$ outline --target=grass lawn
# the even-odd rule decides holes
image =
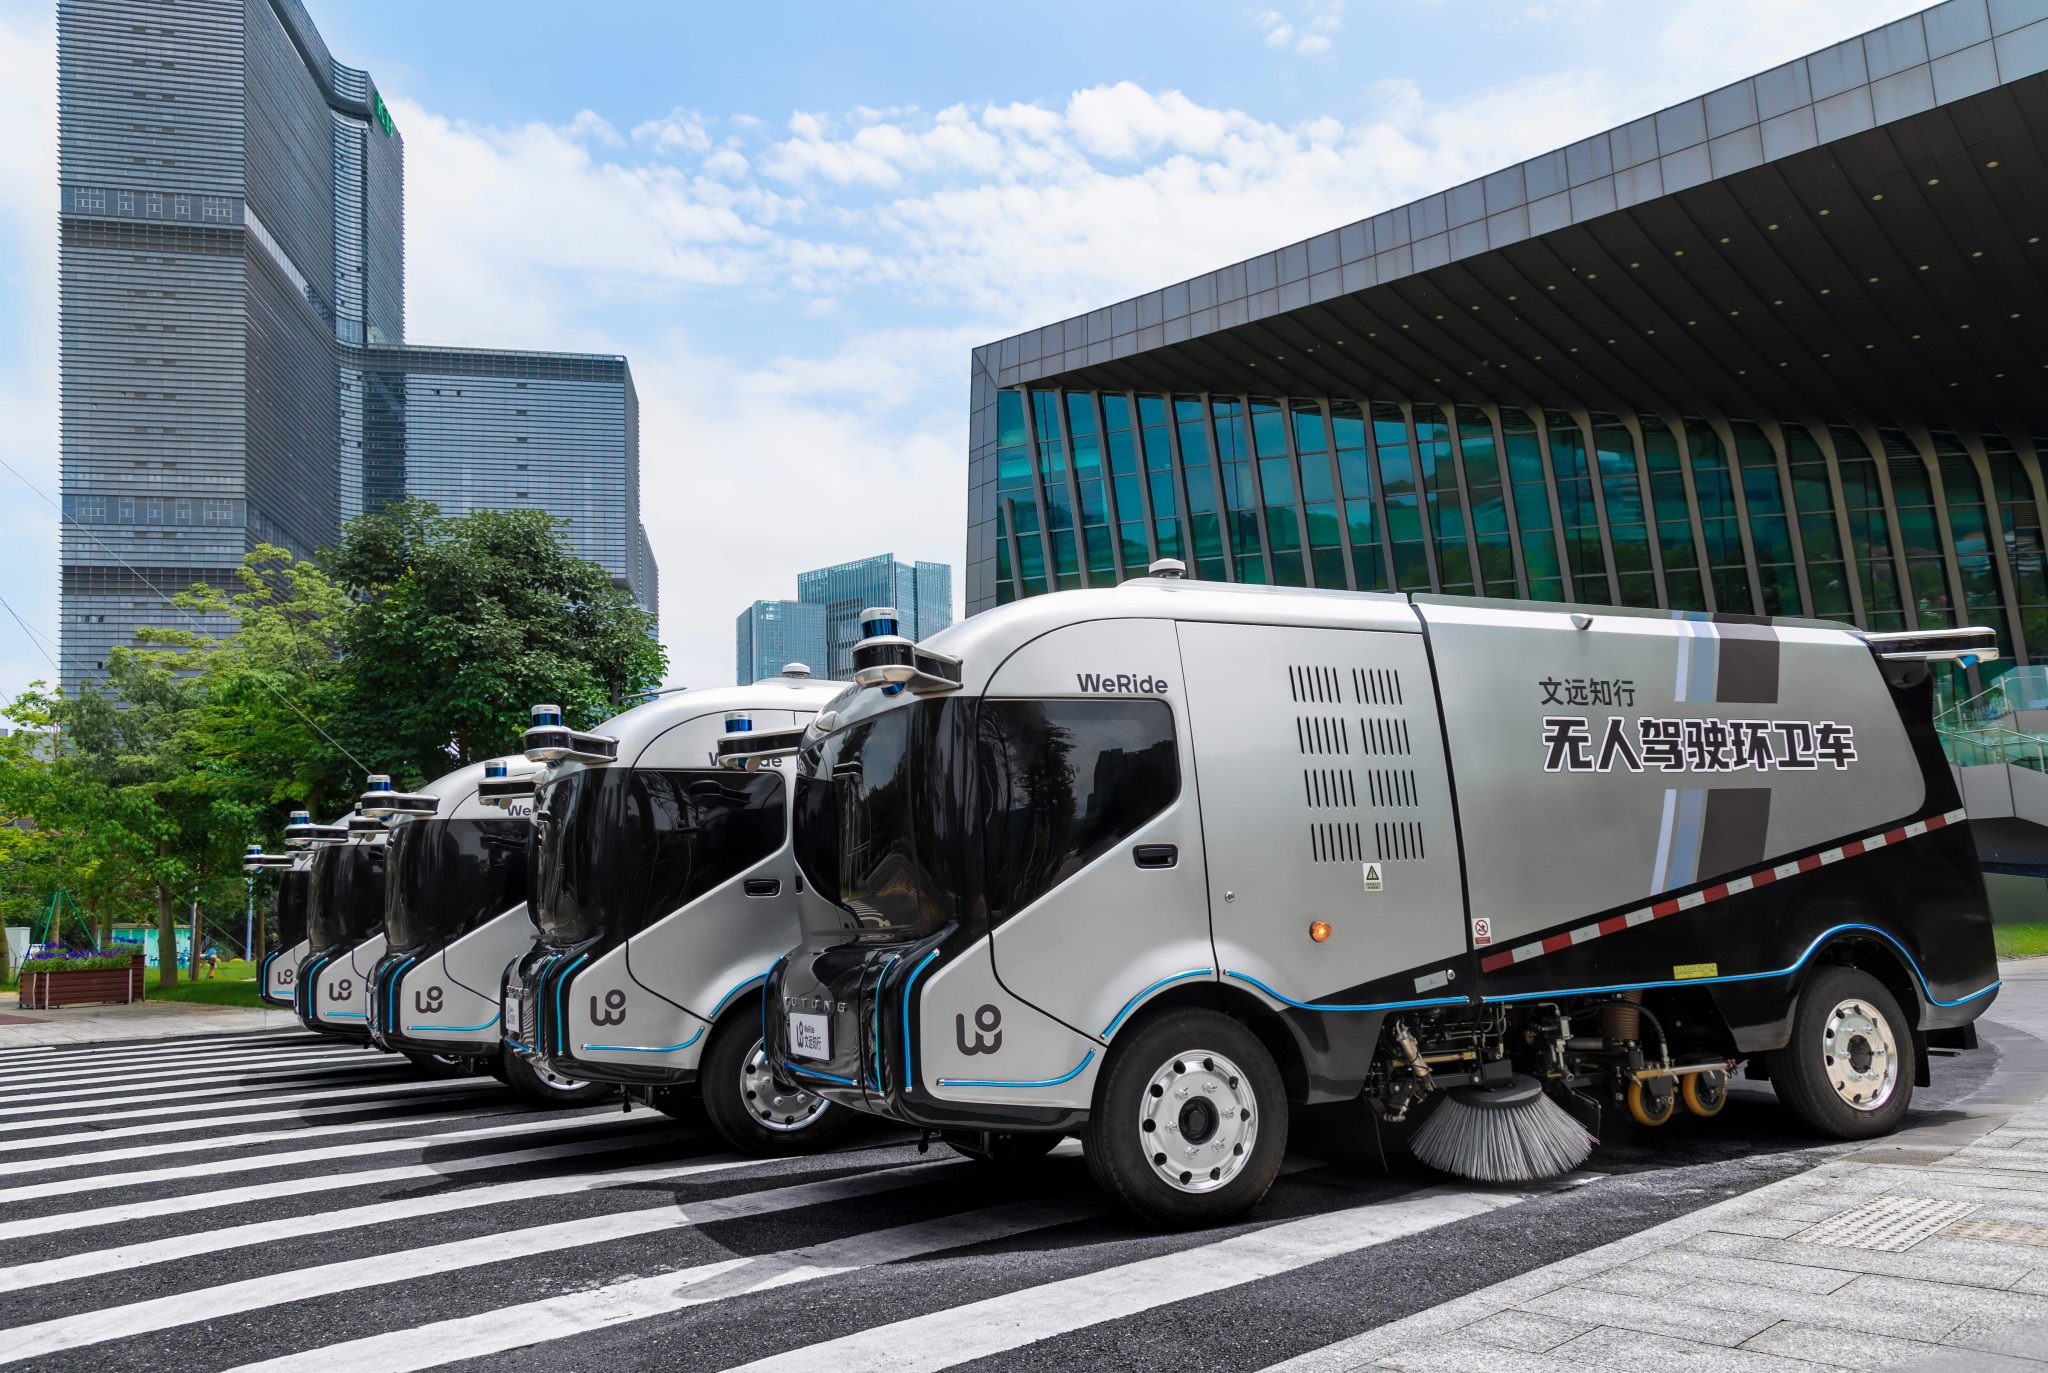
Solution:
[[[255,965],[241,960],[223,960],[213,978],[207,978],[203,966],[197,981],[193,981],[189,971],[181,966],[179,981],[168,991],[159,987],[159,969],[150,969],[147,974],[147,999],[192,1003],[256,1007],[263,1005],[258,995]]]
[[[1997,956],[2004,958],[2048,955],[2048,924],[2024,924],[1994,925]]]

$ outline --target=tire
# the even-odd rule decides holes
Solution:
[[[1065,1139],[1064,1135],[1051,1132],[1022,1132],[977,1131],[973,1132],[943,1132],[940,1137],[954,1152],[971,1161],[1004,1166],[1025,1166],[1043,1159]]]
[[[516,1051],[507,1047],[501,1049],[500,1058],[504,1080],[513,1091],[530,1103],[545,1109],[562,1109],[593,1104],[614,1096],[617,1090],[612,1084],[576,1081],[557,1076]]]
[[[1873,975],[1856,968],[1833,966],[1820,969],[1799,992],[1787,1045],[1769,1055],[1770,1080],[1781,1105],[1802,1124],[1816,1132],[1844,1140],[1871,1139],[1894,1131],[1909,1107],[1918,1066],[1911,1023],[1892,994]]]
[[[702,1099],[694,1085],[668,1085],[655,1088],[650,1094],[649,1103],[653,1109],[682,1124],[701,1127],[705,1124],[705,1113]]]
[[[1167,1012],[1115,1045],[1098,1085],[1083,1145],[1092,1176],[1111,1198],[1151,1226],[1182,1229],[1228,1221],[1256,1205],[1276,1179],[1286,1151],[1289,1112],[1281,1076],[1267,1048],[1240,1022],[1213,1010],[1184,1009]],[[1164,1108],[1175,1080],[1191,1092],[1177,1111]],[[1170,1137],[1179,1159],[1154,1141]],[[1188,1138],[1200,1154],[1187,1159]]]
[[[853,1113],[804,1091],[779,1088],[772,1080],[762,1052],[760,1016],[742,1011],[727,1015],[714,1030],[699,1067],[699,1088],[704,1112],[714,1130],[737,1152],[761,1158],[809,1154],[827,1146],[852,1124]]]
[[[463,1057],[456,1055],[438,1055],[426,1051],[401,1049],[398,1053],[418,1070],[430,1077],[449,1078],[465,1075],[469,1070],[469,1065]]]

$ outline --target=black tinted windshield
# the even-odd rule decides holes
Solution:
[[[450,942],[526,900],[527,849],[533,826],[525,819],[423,819],[401,823],[392,831],[386,869],[386,932],[391,949],[408,953]]]
[[[859,721],[816,742],[799,757],[795,827],[796,854],[806,882],[852,915],[865,935],[892,936],[928,933],[965,916],[967,859],[970,832],[964,799],[972,782],[971,700],[917,701]]]
[[[285,870],[280,872],[277,901],[278,945],[279,949],[290,949],[307,938],[308,906],[312,876],[307,871]]]
[[[777,852],[785,842],[787,822],[783,778],[776,772],[745,773],[717,770],[662,771],[611,767],[570,770],[544,782],[536,793],[533,916],[548,941],[565,945],[603,936],[614,942],[628,937]]]
[[[313,949],[321,950],[344,944],[357,944],[378,931],[383,917],[385,846],[351,842],[323,847],[314,852],[308,913],[308,930]]]

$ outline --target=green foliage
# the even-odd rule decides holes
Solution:
[[[22,974],[124,970],[132,967],[132,954],[56,958],[31,958],[24,961],[21,970]]]
[[[405,502],[351,522],[339,547],[322,555],[335,581],[356,600],[342,644],[347,663],[350,737],[377,751],[387,770],[414,786],[466,762],[517,751],[532,703],[558,702],[573,723],[591,724],[616,712],[631,697],[658,684],[667,663],[648,614],[597,565],[572,555],[554,518],[536,510],[480,511],[456,518],[442,517],[431,504]]]

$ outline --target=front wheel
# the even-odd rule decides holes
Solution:
[[[705,1114],[718,1134],[736,1151],[755,1156],[787,1156],[813,1152],[826,1146],[853,1122],[851,1113],[801,1089],[778,1087],[769,1070],[757,1017],[738,1013],[727,1018],[714,1031],[699,1068],[699,1083]]]
[[[1875,977],[1859,969],[1838,966],[1821,969],[1800,992],[1787,1045],[1770,1056],[1770,1081],[1782,1105],[1801,1122],[1819,1133],[1847,1140],[1868,1139],[1893,1132],[1908,1109],[1917,1071],[1911,1025],[1895,998]]]
[[[560,1109],[594,1104],[613,1095],[618,1090],[609,1084],[576,1080],[557,1074],[536,1060],[509,1047],[503,1047],[500,1057],[504,1080],[514,1091],[530,1103],[545,1109]]]
[[[1278,1175],[1286,1150],[1288,1115],[1282,1078],[1267,1048],[1240,1022],[1213,1010],[1187,1009],[1170,1011],[1115,1046],[1097,1089],[1083,1145],[1092,1176],[1117,1202],[1156,1227],[1180,1229],[1226,1221],[1243,1213],[1263,1197]]]

